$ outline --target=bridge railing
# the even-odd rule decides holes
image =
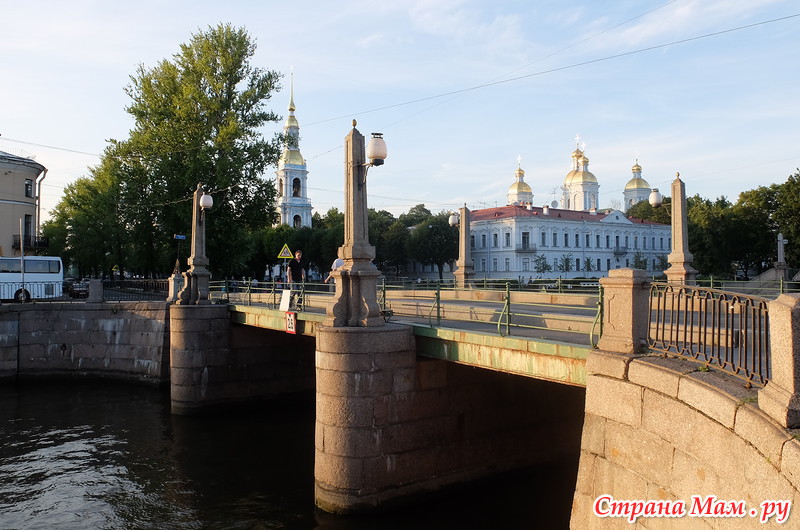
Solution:
[[[102,296],[104,301],[163,301],[167,299],[169,288],[169,279],[126,279],[124,280],[103,280],[102,284],[103,292]]]
[[[279,308],[284,291],[290,290],[289,283],[275,280],[265,281],[241,280],[222,280],[209,282],[209,297],[213,303],[233,303],[247,305],[265,305],[272,309]],[[317,310],[324,309],[334,293],[334,285],[321,282],[302,282],[294,290],[299,296],[298,300],[301,310]]]
[[[497,278],[476,278],[468,280],[466,289],[481,291],[490,291],[505,292],[507,288],[515,292],[542,292],[575,293],[585,292],[590,293],[596,293],[599,288],[599,283],[598,279],[578,278],[573,279],[555,278],[551,279]],[[459,285],[455,279],[419,279],[415,280],[406,278],[384,278],[383,282],[388,288],[412,291],[434,291],[438,289],[442,291],[461,290],[465,288]]]
[[[711,277],[703,279],[699,279],[695,281],[695,285],[703,287],[725,291],[731,293],[738,293],[747,296],[752,296],[770,299],[777,298],[780,294],[795,293],[800,292],[800,282],[796,281],[788,281],[781,278],[770,280],[724,280]]]
[[[728,373],[745,380],[748,387],[754,384],[762,386],[770,379],[771,371],[769,328],[768,299],[703,287],[662,283],[652,283],[650,290],[650,318],[648,344],[652,351],[679,356]]]
[[[597,283],[569,293],[542,291],[521,292],[512,290],[511,283],[507,282],[503,291],[492,289],[456,289],[434,285],[432,289],[414,289],[384,282],[379,287],[379,303],[384,314],[391,314],[393,318],[410,320],[436,327],[457,327],[494,330],[502,336],[515,334],[545,338],[553,338],[570,342],[587,342],[594,347],[602,331],[602,301],[600,287]]]

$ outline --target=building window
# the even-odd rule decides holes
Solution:
[[[507,232],[506,234],[505,232],[505,245],[506,247],[510,247],[511,245],[511,234]]]
[[[496,272],[498,269],[498,267],[497,258],[493,258],[492,261],[492,270]]]
[[[558,258],[553,258],[553,271],[557,271],[558,270],[558,266],[559,260]]]
[[[546,247],[546,232],[541,232],[541,245],[542,247]]]
[[[481,271],[486,271],[486,260],[487,259],[483,258],[481,260]]]
[[[607,259],[606,262],[606,270],[610,271],[611,269],[611,259]]]
[[[505,258],[505,264],[504,262],[505,271],[510,271],[510,258],[506,257],[508,258]]]
[[[297,229],[301,228],[302,226],[302,220],[300,216],[301,215],[295,215],[293,218],[293,227]]]
[[[576,258],[575,269],[576,271],[580,271],[581,269],[580,270],[581,263],[579,258]]]
[[[629,259],[627,257],[625,263],[626,263],[625,267],[628,268],[630,267]]]
[[[628,248],[629,246],[629,236],[625,236],[625,247]]]
[[[564,247],[569,247],[569,238],[568,234],[565,233],[564,236]]]
[[[470,235],[470,248],[475,248],[475,237],[474,235]]]
[[[634,249],[638,249],[638,236],[634,236]]]
[[[663,251],[664,246],[664,242],[663,238],[664,237],[660,238],[660,249],[662,249]]]
[[[643,249],[647,250],[646,238],[644,235],[642,239]]]
[[[29,214],[24,215],[23,233],[23,237],[26,246],[32,246],[34,241],[32,237],[33,231],[33,216]]]
[[[598,258],[596,261],[596,267],[597,271],[601,271],[601,259]]]
[[[585,247],[590,247],[590,236],[591,235],[587,234],[585,236]]]
[[[25,179],[25,197],[29,197],[32,198],[33,196],[33,181],[30,179]]]
[[[498,247],[498,234],[496,233],[493,234],[493,247],[496,248]]]
[[[521,236],[522,242],[522,249],[527,251],[530,247],[530,232],[522,232]]]
[[[575,247],[578,248],[580,247],[580,236],[579,234],[575,234]]]
[[[481,234],[481,248],[486,248],[486,234]]]
[[[608,235],[606,235],[606,248],[610,248],[610,236]]]
[[[651,242],[652,243],[651,246],[652,249],[655,249],[656,246],[655,241],[655,237],[652,237]]]
[[[596,247],[599,248],[600,248],[601,244],[601,237],[600,235],[596,235]]]
[[[294,180],[293,178],[292,189],[292,196],[295,197],[301,197],[301,182],[299,178],[295,178]]]
[[[615,245],[618,249],[620,246],[620,236],[615,236]]]
[[[552,239],[553,247],[557,247],[557,234],[555,233],[552,234]]]
[[[523,258],[522,261],[522,270],[525,271],[529,271],[529,263],[530,263],[528,258]]]

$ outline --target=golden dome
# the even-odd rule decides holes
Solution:
[[[286,164],[291,164],[301,166],[305,165],[305,161],[299,150],[295,149],[291,149],[285,148],[282,153],[280,161]]]
[[[634,166],[632,166],[632,172],[637,173],[641,173],[642,169],[642,167],[637,163],[636,162]]]
[[[532,189],[527,183],[520,181],[514,183],[510,186],[508,190],[508,194],[509,194],[532,193]]]
[[[649,183],[644,179],[640,177],[634,177],[625,185],[625,190],[642,189],[650,189]]]
[[[592,173],[588,171],[578,170],[572,170],[566,175],[564,183],[566,185],[578,184],[587,183],[598,183],[597,179]]]

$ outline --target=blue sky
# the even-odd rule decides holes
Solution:
[[[173,54],[198,31],[225,22],[247,29],[258,45],[253,65],[284,73],[283,88],[268,105],[285,118],[289,95],[289,72],[294,68],[296,114],[301,127],[301,151],[308,162],[311,204],[321,213],[343,204],[343,140],[354,117],[361,133],[383,132],[390,152],[385,165],[369,172],[369,206],[398,214],[421,202],[436,213],[466,204],[473,209],[504,204],[520,157],[537,206],[558,197],[578,135],[600,184],[600,207],[619,201],[637,155],[647,181],[664,192],[678,170],[690,195],[737,199],[739,192],[783,181],[800,167],[800,15],[800,5],[790,0],[612,0],[607,2],[434,0],[379,2],[364,0],[271,2],[145,1],[0,1],[4,22],[0,108],[0,150],[34,157],[50,170],[43,189],[43,209],[53,208],[65,187],[95,165],[109,138],[126,139],[133,122],[124,109],[129,101],[123,90],[139,63],[149,68]],[[282,127],[282,122],[263,131],[269,136]]]

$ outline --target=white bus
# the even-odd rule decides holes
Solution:
[[[37,256],[25,256],[24,258],[14,257],[0,257],[0,300],[14,300],[20,302],[26,302],[32,299],[42,299],[62,297],[64,276],[62,262],[59,257]]]

